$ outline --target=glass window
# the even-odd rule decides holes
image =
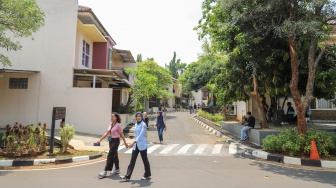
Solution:
[[[82,57],[82,65],[86,67],[89,67],[90,53],[90,45],[84,41],[83,42]]]
[[[112,68],[112,50],[113,49],[109,48],[108,57],[108,69],[111,70]]]
[[[9,83],[9,89],[27,89],[28,87],[28,78],[10,78]]]

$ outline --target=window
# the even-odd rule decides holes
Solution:
[[[28,87],[28,78],[10,78],[9,83],[9,89],[27,89]]]
[[[112,50],[113,49],[109,48],[108,55],[108,69],[111,70],[112,68]]]
[[[87,42],[83,41],[83,45],[82,56],[82,65],[86,67],[89,67],[90,51],[90,46]]]

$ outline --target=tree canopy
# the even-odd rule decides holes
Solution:
[[[44,25],[44,12],[40,9],[35,0],[0,0],[0,47],[4,48],[8,50],[12,50],[16,51],[21,49],[21,44],[17,41],[13,41],[13,38],[26,37],[32,36],[34,32],[38,31],[38,29]],[[11,64],[10,60],[4,55],[0,53],[0,60],[3,66],[10,66]]]
[[[167,86],[172,83],[172,77],[168,70],[158,65],[155,61],[149,59],[145,61],[138,63],[138,68],[130,68],[126,70],[130,75],[134,76],[135,82],[131,89],[132,89],[133,98],[139,100],[147,100],[152,97],[155,96],[159,98],[171,98],[172,96],[167,94]]]
[[[321,48],[317,46],[323,46],[321,42],[327,40],[331,30],[327,22],[328,18],[333,18],[333,5],[331,1],[323,0],[312,1],[308,0],[293,0],[284,2],[276,0],[265,1],[261,0],[204,0],[203,5],[203,16],[196,28],[201,39],[208,38],[209,44],[207,49],[216,53],[224,53],[228,55],[228,62],[223,72],[214,79],[218,85],[222,84],[223,92],[230,98],[244,98],[242,92],[256,99],[262,109],[260,98],[265,92],[271,96],[284,96],[290,94],[297,99],[296,103],[300,116],[312,99],[312,94],[322,96],[327,93],[328,98],[335,91],[335,87],[331,88],[329,86],[334,86],[333,77],[330,73],[334,72],[333,68],[327,68],[329,64],[336,64],[332,54],[322,56],[327,49],[331,53],[333,48]],[[308,94],[302,107],[300,102],[301,96]],[[324,59],[323,66],[317,66],[322,57]],[[298,86],[298,78],[300,78],[300,86]],[[291,33],[294,40],[290,41]],[[294,48],[296,54],[291,53]],[[323,82],[324,79],[332,82]],[[329,90],[321,89],[329,87]],[[297,63],[293,62],[293,57]],[[315,77],[315,67],[317,72]]]

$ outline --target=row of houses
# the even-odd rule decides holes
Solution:
[[[125,68],[138,68],[131,51],[124,49],[118,49],[116,42],[99,20],[91,8],[79,5],[77,0],[35,0],[45,13],[45,24],[34,36],[34,41],[29,38],[23,38],[19,40],[22,47],[21,51],[14,52],[0,49],[0,53],[6,55],[12,61],[12,66],[4,67],[0,64],[0,128],[4,128],[6,124],[22,123],[24,125],[41,122],[51,124],[53,107],[66,107],[66,123],[75,125],[76,131],[99,134],[105,130],[110,121],[110,114],[122,105],[127,103],[131,87],[134,83],[134,78],[125,72]],[[122,114],[122,122],[123,126],[133,122],[135,118],[128,114]],[[180,96],[180,92],[174,92],[175,98],[169,100],[169,105],[173,106]],[[167,88],[172,91],[179,91],[177,82]]]

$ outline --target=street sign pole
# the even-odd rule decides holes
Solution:
[[[50,143],[49,156],[53,156],[54,154],[53,150],[54,146],[54,142],[55,128],[55,120],[62,119],[62,122],[66,121],[65,120],[66,108],[64,107],[53,107],[52,118],[51,134],[50,139]]]

